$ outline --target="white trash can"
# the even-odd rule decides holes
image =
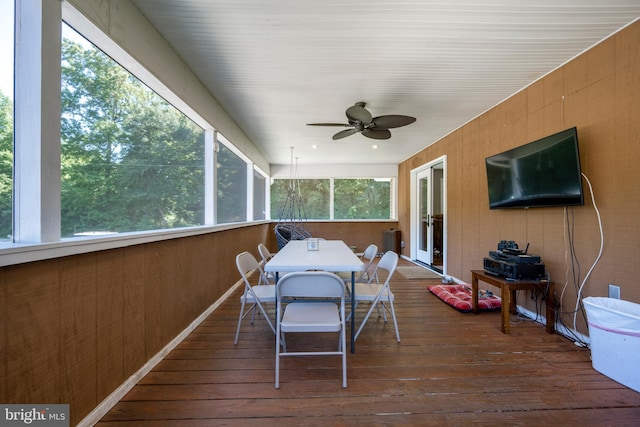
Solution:
[[[586,308],[591,346],[592,367],[596,370],[616,381],[640,393],[640,304],[622,300],[603,297],[587,297],[582,300]]]

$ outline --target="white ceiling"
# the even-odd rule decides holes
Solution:
[[[132,0],[173,47],[230,115],[272,164],[289,164],[292,145],[299,164],[385,164],[401,162],[574,57],[640,16],[640,0],[481,0],[402,0],[398,1],[360,0]],[[408,126],[392,130],[391,140],[377,141],[358,134],[337,141],[330,138],[343,128],[305,126],[314,122],[347,123],[345,109],[359,101],[364,101],[372,115],[400,114],[414,116],[418,121]]]

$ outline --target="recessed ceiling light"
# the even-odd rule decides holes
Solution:
[[[315,149],[319,148],[319,145],[315,144],[311,146],[313,147],[311,148]]]
[[[380,146],[376,144],[374,145],[372,145],[373,150],[374,149],[376,149]]]

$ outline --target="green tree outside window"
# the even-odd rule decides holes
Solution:
[[[334,179],[334,219],[390,219],[390,188],[391,180],[362,179]]]
[[[61,204],[62,236],[98,232],[122,232],[172,228],[199,225],[204,223],[204,131],[124,69],[96,48],[86,48],[68,39],[63,39],[61,63],[62,67],[61,170],[62,185]]]
[[[246,221],[247,211],[247,163],[239,157],[223,144],[219,144],[220,149],[217,156],[217,223],[226,223]]]
[[[11,240],[12,232],[13,166],[13,104],[10,98],[0,92],[0,241],[7,240]]]
[[[327,219],[331,217],[330,207],[331,197],[333,197],[334,207],[333,219],[390,219],[391,213],[391,179],[334,179],[334,190],[332,195],[330,191],[331,179],[297,179],[302,203],[302,219]],[[271,219],[284,219],[282,210],[291,187],[291,179],[275,179],[271,187]]]
[[[294,213],[300,218],[305,219],[330,219],[329,205],[330,197],[330,179],[297,179],[296,188],[299,188],[302,204],[299,208],[299,212]],[[271,187],[271,219],[292,219],[290,218],[282,218],[285,203],[292,184],[290,179],[275,179]]]

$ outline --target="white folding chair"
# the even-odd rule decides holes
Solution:
[[[275,303],[276,293],[275,285],[261,284],[253,286],[248,278],[252,273],[257,272],[260,276],[258,283],[268,283],[258,262],[253,255],[248,252],[242,252],[236,256],[236,265],[241,275],[245,285],[243,294],[241,297],[241,307],[234,344],[237,344],[242,320],[250,313],[252,314],[251,319],[251,324],[255,323],[254,322],[256,307],[261,313],[275,334],[275,328],[264,308],[262,303]],[[245,305],[249,304],[250,306],[245,312]]]
[[[259,242],[258,247],[258,251],[262,259],[261,268],[274,256],[269,250],[265,244]],[[275,273],[269,272],[265,272],[264,276],[267,280],[267,284],[275,283]],[[259,284],[263,284],[260,281]],[[262,281],[262,275],[261,278]]]
[[[277,285],[277,304],[275,388],[279,389],[280,357],[292,356],[340,355],[342,359],[342,387],[347,388],[346,341],[345,314],[345,285],[341,278],[333,273],[322,271],[306,271],[300,272],[288,273],[280,279]],[[339,333],[338,351],[288,351],[285,339],[285,333],[320,333],[335,332]]]
[[[368,281],[371,275],[370,270],[374,260],[377,255],[378,251],[378,247],[374,244],[370,244],[365,250],[362,255],[361,258],[366,261],[366,268],[362,271],[357,279],[358,282]]]
[[[385,324],[387,321],[386,311],[389,311],[393,319],[397,340],[400,343],[400,338],[394,306],[394,295],[390,288],[390,280],[397,267],[398,259],[398,254],[392,251],[388,251],[383,256],[378,263],[374,272],[369,278],[368,283],[356,283],[354,296],[356,308],[359,302],[366,301],[371,303],[370,307],[360,326],[354,336],[354,341],[356,340],[363,329],[373,310],[380,304],[381,311]],[[384,282],[380,285],[379,281],[380,276],[384,278]],[[350,313],[351,321],[354,321],[354,314]]]
[[[365,269],[359,273],[355,280],[358,282],[365,282],[369,280],[371,267],[376,256],[377,256],[378,248],[375,244],[370,244],[365,250],[359,257],[366,262]],[[342,278],[346,285],[347,293],[349,296],[350,292],[351,276],[352,272],[339,272],[338,275]]]

